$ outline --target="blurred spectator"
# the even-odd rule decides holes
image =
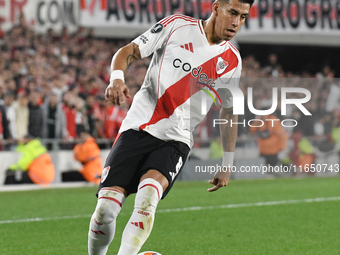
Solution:
[[[1,24],[2,23],[0,19],[0,39],[2,39],[4,37],[5,33],[2,28],[1,25]]]
[[[87,131],[88,129],[87,125],[86,112],[84,102],[80,97],[77,97],[75,100],[75,107],[76,113],[75,120],[77,133],[77,137],[80,137],[81,132]]]
[[[268,66],[265,67],[265,69],[268,73],[269,74],[273,77],[278,77],[279,75],[279,71],[281,67],[279,66],[278,62],[278,58],[276,54],[270,54],[268,58],[268,62],[269,62]]]
[[[39,92],[35,91],[32,91],[29,97],[29,101],[30,100],[28,105],[29,113],[29,122],[28,133],[35,137],[41,137],[42,135],[42,128],[41,128],[43,124],[43,115],[42,110],[40,106],[41,102],[41,97]]]
[[[16,95],[17,93],[16,83],[14,79],[10,78],[6,80],[5,81],[7,87],[7,91],[12,93]]]
[[[2,144],[4,139],[8,139],[11,137],[9,128],[9,124],[7,116],[5,107],[2,105],[0,105],[0,150],[2,150]]]
[[[325,109],[327,112],[331,112],[340,107],[340,81],[337,81],[337,82],[334,80],[331,85],[329,90],[329,94],[328,94],[326,103],[325,108]]]
[[[337,152],[338,156],[338,163],[340,166],[340,125],[339,120],[334,120],[332,129],[331,134],[332,142],[334,143],[335,147],[335,151]]]
[[[14,104],[15,98],[14,94],[7,92],[4,98],[4,105],[3,105],[6,111],[6,115],[7,115],[9,131],[11,138],[13,138],[13,132],[16,132],[16,120]]]
[[[66,138],[67,134],[65,115],[61,107],[58,103],[58,98],[56,94],[53,92],[50,96],[42,106],[44,124],[43,122],[42,137],[45,138],[56,138],[60,139],[62,138]]]
[[[70,38],[68,33],[68,29],[65,25],[62,29],[61,34],[59,39],[62,40],[66,41]]]
[[[14,139],[20,139],[25,137],[28,133],[29,118],[28,99],[26,92],[19,92],[17,100],[14,104],[15,114],[15,129],[13,129],[13,133],[12,135]]]
[[[315,132],[314,126],[317,121],[317,117],[316,112],[317,103],[311,100],[309,104],[306,105],[306,106],[311,113],[313,115],[305,115],[298,111],[298,115],[300,115],[300,118],[297,118],[298,124],[301,128],[300,131],[303,132],[304,136],[309,137],[311,137],[315,135],[314,130]],[[293,119],[295,119],[294,116],[294,111],[292,114]]]
[[[54,178],[55,174],[55,169],[50,156],[47,152],[47,149],[43,146],[39,140],[35,138],[31,135],[27,135],[23,138],[19,139],[19,144],[16,151],[22,153],[22,155],[17,163],[10,166],[9,170],[6,171],[6,175],[5,184],[13,184],[34,183],[42,185],[46,185],[52,182]]]
[[[52,87],[52,91],[56,96],[57,94],[58,101],[62,101],[62,96],[68,89],[68,87],[64,80],[58,77],[55,77],[52,82],[54,85],[53,89]]]
[[[0,105],[3,105],[4,103],[3,99],[2,98],[6,91],[4,82],[1,76],[0,78]]]
[[[86,111],[87,124],[89,129],[89,133],[94,137],[97,138],[98,136],[98,135],[95,129],[95,122],[96,122],[94,114],[94,105],[96,104],[96,100],[94,95],[89,95],[86,99],[85,109]]]
[[[251,125],[252,125],[249,129],[251,133],[257,134],[258,139],[258,143],[260,154],[265,159],[266,165],[275,166],[278,164],[278,153],[286,148],[287,144],[287,137],[285,129],[281,125],[280,121],[278,121],[278,118],[273,115],[269,115],[265,116],[256,116],[257,121],[252,122]]]
[[[75,101],[75,97],[72,92],[68,91],[63,96],[63,101],[62,108],[64,112],[66,118],[67,132],[68,139],[74,140],[77,136],[76,123],[76,111],[74,108]]]
[[[94,105],[94,107],[93,111],[95,120],[96,120],[95,125],[95,130],[99,137],[101,137],[105,138],[105,127],[104,123],[105,119],[105,110],[106,104],[105,99],[103,95],[99,95],[101,96],[97,96],[97,100],[98,104]]]
[[[91,182],[98,184],[100,182],[100,178],[102,171],[102,160],[100,156],[100,150],[93,137],[89,133],[85,132],[81,132],[80,136],[81,140],[81,143],[76,145],[73,150],[74,152],[74,156],[75,160],[79,161],[83,166],[79,171],[70,171],[62,173],[62,182],[82,181],[86,181]]]
[[[310,142],[307,138],[303,136],[301,132],[296,132],[292,134],[292,138],[294,142],[294,146],[293,148],[289,153],[289,161],[287,161],[287,163],[295,165],[299,170],[295,172],[294,173],[294,174],[298,174],[299,172],[303,172],[314,173],[310,171],[309,172],[310,166],[310,165],[314,163],[316,156],[314,152],[314,148]]]
[[[322,72],[317,73],[317,77],[320,78],[334,78],[334,73],[331,69],[330,66],[327,65],[323,68]]]
[[[209,158],[212,159],[219,159],[223,158],[223,148],[222,143],[220,137],[216,137],[210,144],[210,153]]]
[[[118,133],[120,127],[124,118],[125,118],[127,112],[125,109],[115,105],[109,105],[105,106],[104,116],[105,122],[105,137],[110,139],[114,139]]]

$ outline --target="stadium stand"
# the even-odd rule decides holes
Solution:
[[[109,67],[112,55],[129,40],[96,38],[91,30],[87,33],[84,28],[80,28],[74,33],[68,33],[66,28],[59,34],[55,34],[51,28],[46,34],[36,34],[21,18],[21,23],[10,30],[0,32],[0,110],[1,115],[0,130],[0,150],[7,151],[13,151],[17,140],[29,133],[35,136],[41,137],[49,149],[72,149],[80,131],[85,129],[95,138],[102,148],[109,148],[116,136],[120,125],[129,107],[131,100],[121,107],[106,104],[103,95],[109,80]],[[335,79],[335,72],[330,66],[325,65],[322,70],[313,73],[309,72],[294,73],[283,68],[277,55],[273,54],[267,54],[268,62],[262,65],[251,53],[243,58],[243,81],[240,86],[243,92],[247,97],[247,87],[251,86],[255,87],[259,79],[278,79],[279,83],[275,82],[275,87],[293,86],[300,80],[299,86],[310,89],[313,98],[305,106],[314,116],[307,118],[296,109],[291,108],[287,115],[287,119],[294,117],[299,120],[298,125],[289,131],[290,134],[298,130],[314,144],[321,152],[336,152],[335,144],[340,142],[336,132],[339,128],[340,116],[339,98],[340,92],[340,82]],[[125,80],[133,95],[137,92],[143,81],[150,59],[146,58],[132,63],[125,75]],[[197,137],[195,147],[207,147],[216,135],[209,125],[209,118],[216,116],[218,108],[213,108],[204,122],[198,126],[196,133]],[[272,95],[271,86],[262,85],[254,89],[255,107],[269,107]],[[238,147],[243,148],[250,140],[254,144],[255,140],[247,128],[240,125]],[[246,112],[244,119],[250,119],[255,117],[250,112]],[[58,110],[59,117],[54,119],[50,113]],[[294,80],[295,84],[287,84],[290,80]],[[296,99],[300,96],[295,94]],[[313,84],[307,83],[311,80]]]

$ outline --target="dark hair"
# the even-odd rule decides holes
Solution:
[[[241,3],[246,3],[250,4],[250,8],[253,4],[254,2],[254,0],[240,0]]]
[[[31,134],[30,135],[29,133],[25,135],[24,138],[27,139],[35,139],[36,137]]]
[[[243,3],[250,4],[250,8],[253,4],[254,2],[254,0],[239,0],[240,3]],[[225,3],[229,3],[229,0],[216,0],[216,2]]]

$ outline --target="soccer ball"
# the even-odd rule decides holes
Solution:
[[[151,251],[148,251],[140,253],[137,255],[163,255],[157,252]]]

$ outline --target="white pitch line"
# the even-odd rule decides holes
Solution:
[[[162,212],[162,213],[173,212],[192,211],[196,211],[214,209],[238,208],[243,207],[253,207],[266,206],[279,205],[288,204],[309,203],[319,202],[332,201],[340,201],[340,197],[324,197],[322,198],[316,198],[297,200],[287,200],[275,201],[261,202],[251,203],[229,204],[224,205],[208,206],[199,206],[195,207],[179,208],[163,209],[157,210],[157,213]]]
[[[196,211],[216,209],[236,208],[247,207],[253,207],[268,206],[277,205],[294,204],[311,203],[331,201],[340,201],[340,197],[323,197],[321,198],[315,198],[296,200],[287,200],[275,201],[261,202],[249,203],[231,204],[207,206],[201,206],[191,207],[179,208],[161,209],[157,210],[157,213],[184,212],[185,211]],[[86,218],[90,218],[92,215],[76,215],[72,216],[66,216],[39,218],[32,218],[24,219],[10,220],[0,221],[0,224],[23,223],[30,222],[50,221],[55,220],[75,219]]]
[[[76,215],[72,216],[63,216],[55,217],[37,218],[32,218],[24,219],[12,220],[0,221],[0,224],[20,223],[31,222],[47,221],[56,220],[72,219],[85,218],[89,218],[92,216],[90,215]]]

